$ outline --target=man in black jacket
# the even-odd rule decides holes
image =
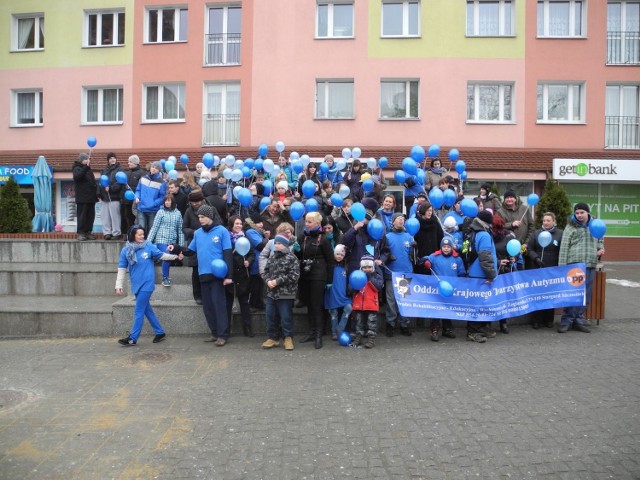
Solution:
[[[90,156],[83,152],[79,156],[78,160],[74,162],[72,169],[75,193],[75,201],[77,208],[77,232],[79,241],[96,240],[92,233],[95,217],[95,205],[97,201],[97,183],[93,172],[90,166]]]

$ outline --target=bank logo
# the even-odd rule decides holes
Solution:
[[[587,175],[617,175],[617,167],[613,164],[606,166],[601,166],[583,162],[573,165],[563,165],[559,167],[559,176],[571,175],[575,175],[583,177]]]
[[[582,163],[575,165],[575,173],[580,176],[584,176],[589,172],[589,168],[587,164],[583,163]]]
[[[410,284],[412,280],[411,278],[407,278],[403,275],[400,277],[395,277],[395,284],[396,292],[403,298],[404,298],[410,295]]]
[[[571,286],[576,287],[580,287],[585,283],[586,279],[586,274],[584,270],[580,268],[572,268],[567,274],[567,281]]]

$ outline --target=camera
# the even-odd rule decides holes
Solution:
[[[310,273],[313,264],[313,260],[309,259],[306,259],[302,261],[302,263],[303,271],[308,273],[309,271]]]

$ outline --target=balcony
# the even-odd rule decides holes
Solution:
[[[607,65],[640,65],[640,32],[619,32],[607,31]]]
[[[203,117],[203,146],[221,145],[228,146],[236,146],[240,144],[240,114],[205,114]]]
[[[612,149],[640,149],[640,117],[628,116],[605,116],[605,148]]]
[[[241,58],[241,34],[209,34],[205,36],[205,55],[204,62],[205,66],[216,66],[239,65]]]

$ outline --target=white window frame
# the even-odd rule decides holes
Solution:
[[[145,10],[144,33],[144,43],[150,44],[169,43],[183,43],[188,41],[188,9],[187,5],[178,5],[180,6],[162,7],[147,7]],[[162,40],[163,36],[162,27],[162,13],[165,11],[172,11],[174,12],[174,38],[171,40]],[[149,29],[150,17],[151,12],[157,12],[156,26],[157,38],[154,40],[149,37],[150,33]],[[186,12],[187,18],[187,30],[184,34],[184,38],[181,38],[182,34],[181,29],[181,12]]]
[[[355,84],[353,78],[343,79],[316,79],[316,86],[315,119],[326,120],[350,120],[355,119]],[[352,104],[351,107],[351,116],[332,116],[330,110],[332,96],[331,91],[331,86],[338,84],[350,84],[352,88],[351,95]],[[324,103],[323,108],[325,113],[324,117],[319,115],[319,105],[321,88],[324,96]]]
[[[112,86],[84,86],[82,89],[82,115],[81,124],[86,125],[119,125],[123,123],[123,111],[124,107],[123,96],[123,85],[114,85]],[[116,90],[118,97],[118,120],[104,120],[104,96],[105,92],[110,90]],[[97,101],[97,115],[98,119],[95,121],[88,120],[89,102],[89,92],[96,91],[98,92]]]
[[[542,106],[542,118],[538,118],[537,112],[537,124],[584,124],[586,121],[586,85],[584,82],[576,81],[562,82],[564,81],[539,81],[537,87],[537,111]],[[549,119],[549,87],[567,87],[567,116],[570,118],[562,119]],[[572,113],[576,106],[579,108],[579,119],[574,119]],[[578,97],[576,100],[575,87],[579,87]],[[539,97],[541,92],[542,98]],[[538,104],[542,102],[541,106]]]
[[[229,37],[228,27],[229,19],[229,9],[240,9],[241,21],[243,17],[242,4],[235,4],[217,4],[208,6],[206,12],[206,16],[205,51],[204,66],[211,66],[241,65],[241,54],[239,54],[236,62],[229,58],[229,48],[235,46],[240,49],[242,44],[241,31],[239,39]],[[219,33],[223,37],[219,40],[214,40],[209,37],[216,34],[211,33],[211,29],[210,14],[211,10],[223,10],[223,21],[222,32]],[[219,47],[222,54],[222,61],[218,63],[209,60],[208,50],[210,46]]]
[[[315,39],[349,39],[355,37],[355,25],[354,4],[353,0],[318,0],[316,6]],[[338,32],[336,32],[336,26],[334,22],[334,7],[337,5],[343,6],[348,5],[351,7],[351,35],[342,35]],[[319,32],[320,18],[320,6],[327,6],[327,34],[321,36]]]
[[[44,119],[40,120],[43,115],[43,89],[39,88],[33,89],[18,89],[12,90],[11,113],[11,126],[14,127],[24,128],[35,127],[42,127],[44,124]],[[19,110],[18,100],[19,95],[29,94],[33,95],[33,113],[34,123],[20,123],[18,118]]]
[[[118,43],[119,37],[119,20],[121,16],[126,22],[125,9],[111,9],[109,10],[86,10],[84,18],[83,48],[98,48],[109,47],[124,46],[124,37],[122,43]],[[111,34],[113,41],[111,44],[102,44],[102,21],[104,15],[113,15],[114,20]],[[90,44],[90,17],[96,16],[96,40],[94,45]],[[123,33],[123,38],[126,33],[126,29]]]
[[[539,28],[537,25],[537,38],[585,38],[587,34],[587,0],[538,0],[537,5],[537,24],[540,24],[540,7],[543,6],[542,19],[543,31],[539,32]],[[550,29],[550,3],[565,3],[569,4],[569,35],[553,35],[549,33]],[[575,16],[575,12],[577,4],[581,5],[580,28],[581,34],[574,34],[576,25]]]
[[[12,51],[19,52],[44,51],[44,39],[42,38],[44,35],[44,13],[30,13],[28,14],[18,14],[12,16],[12,21],[13,33],[11,38],[12,46]],[[19,31],[19,26],[20,20],[27,20],[32,18],[34,22],[33,28],[34,34],[34,48],[20,48]],[[43,33],[41,36],[41,29]]]
[[[466,37],[510,37],[515,36],[515,1],[511,0],[467,0],[467,14],[469,5],[472,4],[474,10],[472,31],[470,33],[468,26],[469,20],[467,17],[467,26]],[[480,33],[480,6],[484,3],[498,3],[498,33],[496,34],[485,35]],[[506,5],[510,5],[510,10],[509,19],[510,31],[507,31],[507,20]]]
[[[381,28],[380,30],[382,38],[419,38],[421,35],[421,0],[382,0],[381,9]],[[384,34],[384,6],[387,4],[401,4],[403,8],[402,29],[402,34]],[[410,16],[410,11],[409,4],[417,4],[418,9],[417,14],[417,19],[418,23],[417,28],[418,31],[414,34],[409,34]]]
[[[420,80],[415,78],[411,79],[401,79],[385,78],[380,80],[380,97],[379,120],[386,120],[396,121],[401,120],[420,120]],[[392,117],[383,115],[382,109],[383,101],[382,97],[383,93],[383,85],[388,83],[404,84],[405,102],[405,115],[402,117]],[[411,87],[413,83],[417,87],[416,98],[417,109],[416,116],[411,116]]]
[[[467,94],[470,87],[473,88],[474,113],[473,118],[469,118],[468,103],[467,98],[467,118],[466,122],[469,124],[515,124],[515,82],[472,81],[469,81],[467,85]],[[480,89],[483,87],[498,87],[498,120],[493,120],[480,118],[480,110],[481,98]],[[506,87],[510,87],[511,93],[511,98],[510,113],[511,119],[506,118],[507,109],[505,100],[507,89]]]
[[[186,84],[183,82],[170,82],[166,83],[152,83],[143,85],[142,112],[142,123],[184,123],[186,115]],[[180,107],[180,101],[182,101],[182,109],[184,113],[183,117],[179,116],[180,109],[178,107],[178,117],[169,117],[165,118],[163,109],[164,101],[165,88],[169,89],[173,87],[178,87],[179,98],[178,99]],[[157,118],[147,118],[148,102],[148,89],[158,87],[157,108]]]
[[[241,92],[241,83],[238,81],[230,81],[226,82],[207,82],[204,84],[203,125],[203,145],[240,145],[240,139]],[[217,125],[219,128],[219,137],[221,141],[217,142],[208,142],[204,130],[207,129],[207,115],[220,115],[220,119]],[[209,98],[210,88],[218,88],[220,95],[220,112],[211,112],[213,109],[209,102]],[[230,104],[229,97],[230,93],[238,93],[238,111],[231,114],[229,104]],[[229,115],[237,115],[239,119],[225,118]],[[237,131],[237,136],[232,135],[230,131],[235,128]],[[209,121],[216,124],[216,119],[213,119]],[[216,125],[209,126],[215,130]]]
[[[605,136],[605,149],[640,149],[640,84],[626,84],[616,83],[614,84],[607,84],[606,88],[605,103],[605,123],[606,127]],[[612,135],[610,131],[610,117],[616,117],[618,121],[614,125],[615,141],[611,141]],[[635,97],[634,102],[625,102],[627,96],[625,91],[632,90]],[[615,103],[613,106],[611,102]]]

